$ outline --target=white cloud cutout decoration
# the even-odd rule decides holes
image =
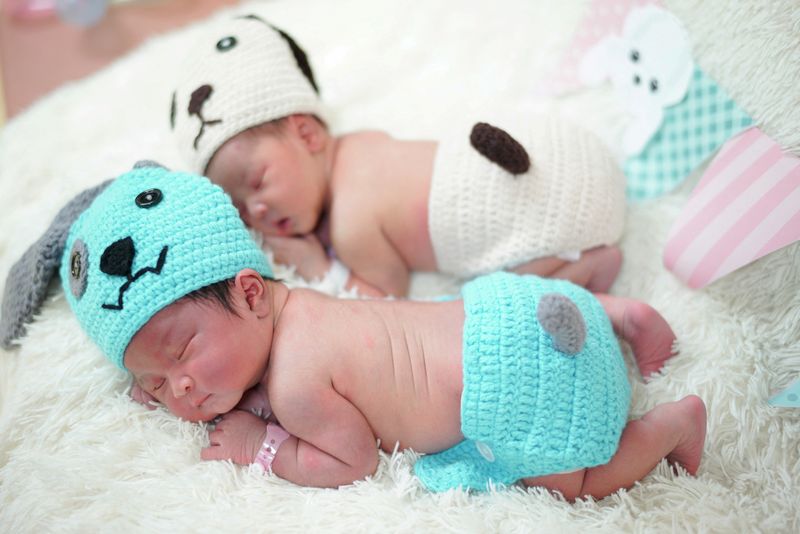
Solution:
[[[617,94],[633,118],[623,135],[622,146],[625,155],[630,156],[638,154],[658,130],[663,119],[664,109],[681,101],[687,92],[694,68],[688,36],[679,20],[666,10],[655,6],[646,6],[631,11],[625,21],[622,35],[610,35],[589,49],[579,64],[579,78],[585,85],[597,85],[610,79]]]

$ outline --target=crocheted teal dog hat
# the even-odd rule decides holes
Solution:
[[[242,269],[250,267],[266,277],[272,273],[263,253],[252,239],[226,193],[204,177],[181,172],[172,172],[160,166],[139,166],[115,179],[74,222],[66,239],[60,272],[67,299],[84,329],[116,365],[124,369],[124,352],[133,335],[158,311],[191,292],[211,284],[234,277]]]

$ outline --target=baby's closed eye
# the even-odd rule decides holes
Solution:
[[[254,191],[260,189],[263,183],[264,174],[267,167],[261,167],[253,172],[245,179],[245,183],[248,188]]]
[[[262,184],[262,180],[260,176],[256,176],[248,180],[248,186],[251,190],[256,191],[260,189]]]

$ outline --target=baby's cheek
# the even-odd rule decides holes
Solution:
[[[197,379],[198,388],[206,391],[220,393],[227,390],[240,390],[242,378],[247,372],[247,358],[241,355],[248,355],[252,350],[245,341],[247,334],[231,327],[230,338],[223,344],[217,354],[205,361],[202,367],[196,367],[192,371]],[[243,395],[245,391],[242,389],[239,393]],[[231,354],[238,355],[232,357]]]
[[[198,388],[213,391],[226,388],[224,387],[231,382],[231,378],[235,375],[236,371],[235,367],[229,359],[224,357],[217,357],[197,373],[198,378],[202,372],[202,381],[198,380]]]

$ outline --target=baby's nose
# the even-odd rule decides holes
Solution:
[[[248,213],[252,221],[253,220],[259,220],[263,218],[266,214],[268,210],[266,203],[258,201],[248,203]]]
[[[190,393],[193,389],[193,382],[191,378],[187,376],[182,376],[177,379],[172,381],[173,387],[173,394],[175,398],[180,398]]]

